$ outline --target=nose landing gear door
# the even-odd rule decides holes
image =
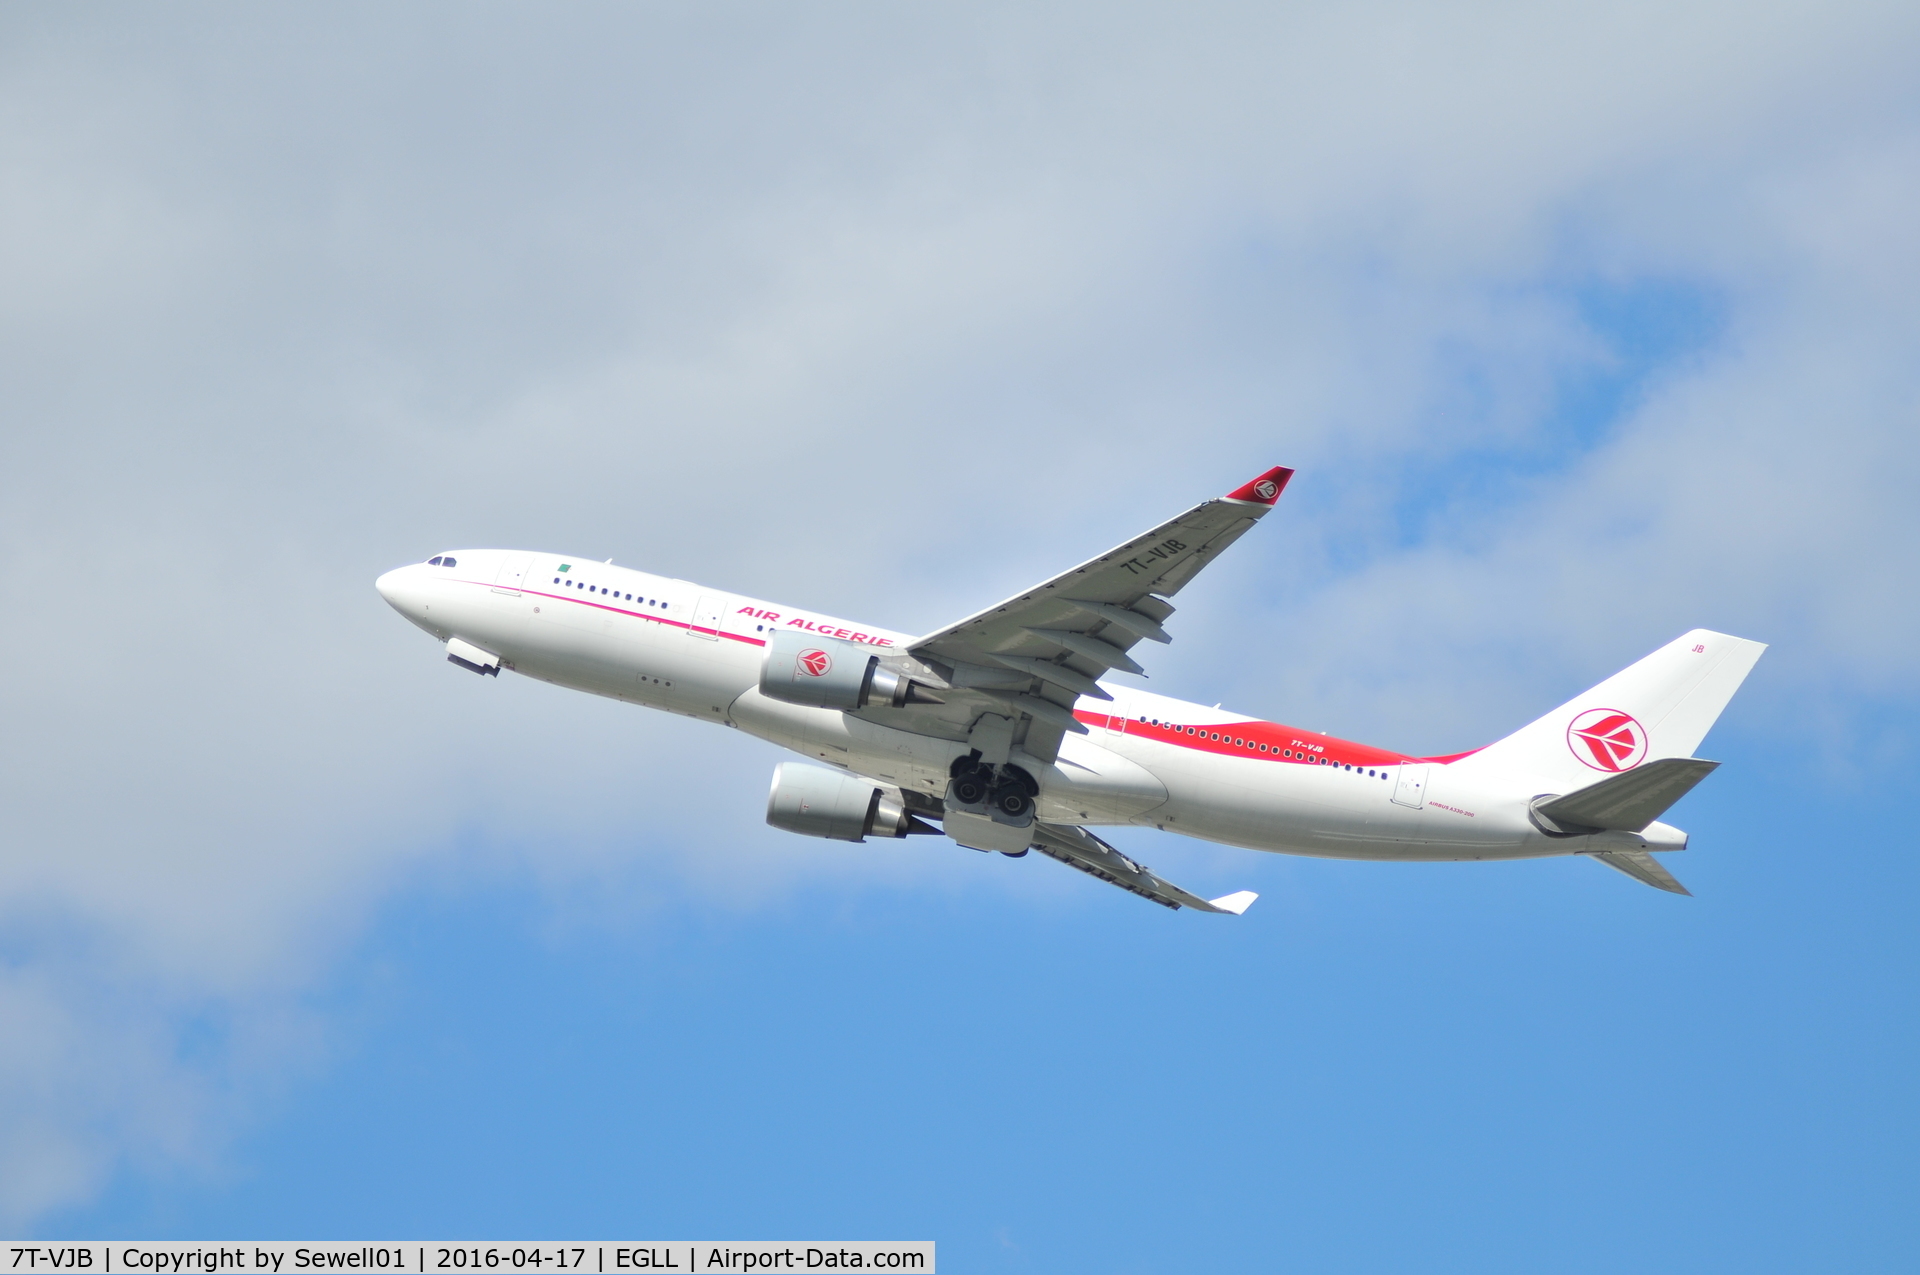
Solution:
[[[505,555],[493,586],[493,592],[516,596],[521,593],[525,577],[530,567],[533,555],[527,552],[516,552]]]

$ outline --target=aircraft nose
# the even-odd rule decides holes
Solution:
[[[412,615],[415,609],[412,605],[415,590],[412,586],[412,573],[410,567],[402,567],[387,572],[376,578],[375,587],[384,600],[404,615]]]

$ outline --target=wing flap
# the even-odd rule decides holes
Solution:
[[[1084,696],[1102,700],[1112,700],[1112,695],[1101,688],[1093,677],[1065,665],[1032,657],[997,654],[990,657],[998,663]]]
[[[1078,826],[1037,823],[1033,826],[1033,843],[1043,853],[1074,868],[1174,910],[1184,907],[1207,912],[1241,915],[1258,896],[1252,891],[1239,891],[1214,900],[1206,900],[1161,879],[1090,832]]]
[[[1069,597],[1066,601],[1074,608],[1127,632],[1135,639],[1144,638],[1163,644],[1171,643],[1171,637],[1156,619],[1144,615],[1131,607],[1124,607]],[[1112,634],[1103,635],[1103,640],[1112,641]]]
[[[1033,636],[1084,657],[1106,668],[1116,668],[1129,673],[1143,675],[1145,670],[1123,650],[1103,640],[1075,632],[1055,629],[1027,627],[1024,631]]]
[[[1074,717],[1071,710],[1041,696],[998,690],[981,690],[974,693],[987,697],[999,705],[1027,714],[1035,719],[1059,730],[1088,735],[1088,728]]]

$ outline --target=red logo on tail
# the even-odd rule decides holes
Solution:
[[[823,676],[833,667],[830,655],[824,649],[812,648],[800,653],[797,658],[800,671],[815,677]]]
[[[1568,744],[1577,759],[1593,768],[1610,772],[1630,770],[1644,759],[1647,749],[1647,734],[1641,724],[1630,715],[1613,709],[1597,708],[1580,713],[1570,724],[1567,735]]]

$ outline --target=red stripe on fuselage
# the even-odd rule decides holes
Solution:
[[[1393,766],[1420,760],[1373,747],[1301,731],[1283,724],[1250,720],[1225,724],[1211,723],[1204,726],[1115,717],[1102,713],[1081,711],[1074,716],[1089,726],[1111,727],[1116,722],[1124,723],[1124,735],[1206,752],[1290,764],[1318,764],[1364,766]]]
[[[1284,763],[1368,766],[1390,766],[1422,761],[1446,763],[1470,755],[1478,749],[1442,757],[1414,758],[1365,745],[1299,731],[1283,724],[1250,720],[1227,725],[1209,724],[1205,727],[1148,722],[1087,711],[1076,711],[1075,718],[1090,726],[1109,727],[1112,721],[1124,721],[1126,735],[1208,752]],[[707,633],[746,644],[766,646],[765,639],[699,626],[574,595],[560,595],[524,587],[519,592],[548,599],[572,603],[679,628]],[[492,583],[467,580],[457,582],[493,589]]]
[[[518,592],[533,596],[572,603],[595,609],[600,609],[669,626],[705,633],[747,644],[765,646],[764,638],[733,633],[723,630],[674,620],[662,615],[613,605],[578,596],[554,594],[522,586]],[[492,589],[496,587],[491,584],[468,580],[459,582]]]

